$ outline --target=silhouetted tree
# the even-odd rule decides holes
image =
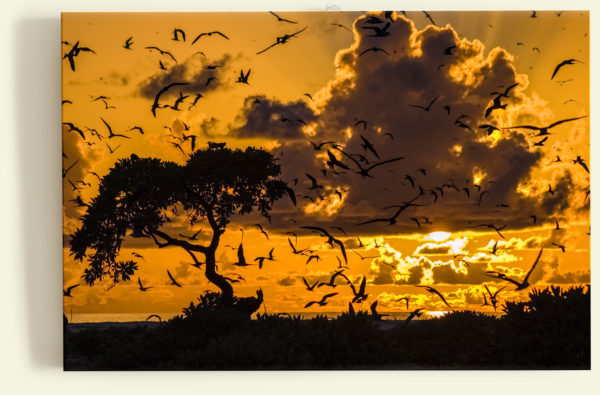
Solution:
[[[273,203],[287,194],[295,204],[295,194],[284,182],[277,179],[280,173],[280,167],[271,154],[261,149],[251,148],[244,150],[225,148],[224,144],[209,143],[209,149],[194,151],[184,166],[154,158],[140,158],[135,154],[120,160],[100,182],[98,195],[94,198],[82,219],[83,224],[75,233],[70,241],[71,251],[78,261],[88,257],[89,263],[82,277],[89,286],[106,276],[117,282],[130,279],[137,268],[137,261],[117,259],[123,240],[126,236],[151,238],[159,248],[174,246],[184,249],[198,266],[205,265],[205,277],[222,291],[222,303],[226,306],[232,306],[234,300],[232,287],[228,280],[217,272],[215,255],[220,239],[233,214],[248,214],[255,210],[267,218]],[[185,212],[190,225],[206,220],[212,231],[210,242],[204,245],[167,234],[162,227],[169,220],[167,213],[176,214],[182,208]],[[204,263],[198,259],[197,253],[204,256]]]

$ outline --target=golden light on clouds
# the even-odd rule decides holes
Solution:
[[[429,26],[421,12],[395,13],[386,38],[372,36],[363,13],[321,13],[299,13],[293,16],[306,31],[262,54],[255,53],[291,30],[259,13],[210,14],[64,14],[63,40],[91,46],[98,55],[84,54],[78,59],[76,73],[63,61],[63,98],[73,102],[63,105],[63,121],[80,127],[87,139],[63,127],[64,169],[77,162],[64,179],[65,284],[80,281],[86,263],[73,261],[67,244],[99,189],[99,182],[119,160],[135,154],[183,165],[192,151],[190,136],[194,134],[195,150],[206,149],[208,141],[226,142],[228,148],[260,147],[273,155],[281,169],[280,178],[296,191],[296,207],[285,197],[273,205],[269,220],[254,214],[232,217],[217,251],[218,267],[229,276],[242,275],[245,281],[233,285],[238,295],[254,295],[260,285],[270,311],[301,311],[312,295],[305,288],[301,277],[324,281],[343,264],[350,279],[368,278],[369,300],[395,311],[402,309],[391,302],[402,295],[410,295],[415,306],[427,306],[442,314],[443,306],[413,285],[427,284],[441,287],[457,308],[482,309],[479,292],[484,282],[500,285],[480,273],[492,269],[517,277],[526,272],[536,250],[543,245],[548,256],[537,272],[536,284],[584,281],[589,272],[589,173],[572,161],[579,156],[589,164],[589,117],[554,127],[543,145],[535,129],[509,128],[521,125],[548,125],[557,120],[589,115],[589,73],[588,16],[566,11],[560,18],[561,34],[550,34],[558,23],[553,12],[540,12],[534,29],[525,28],[531,21],[527,12],[437,12],[434,16],[440,27]],[[80,298],[64,299],[78,313],[168,311],[174,314],[206,289],[216,290],[200,270],[190,266],[190,256],[175,247],[159,248],[148,238],[124,239],[121,257],[143,256],[131,281],[116,286],[106,295],[103,285],[77,288]],[[176,88],[163,96],[155,118],[150,111],[156,92],[169,82],[186,79],[195,89],[184,94],[203,93],[194,107],[188,97],[178,111],[172,107],[180,92]],[[207,223],[191,225],[181,205],[176,213],[166,211],[171,221],[162,225],[174,235],[192,235],[196,229],[205,228],[195,242],[206,243]],[[203,37],[202,45],[174,41],[171,34],[175,24],[192,35],[207,26],[226,32],[231,40]],[[317,225],[345,244],[348,262],[344,262],[339,247],[325,244],[326,239],[299,227]],[[346,309],[350,287],[339,285],[340,296],[330,300],[330,310]],[[515,83],[520,84],[500,100],[507,108],[484,115],[498,93]],[[573,57],[584,62],[561,69],[560,82],[549,79],[557,62]],[[251,267],[235,267],[241,226],[244,230],[244,252]],[[152,44],[172,51],[177,63],[144,48]],[[273,249],[276,260],[259,269],[254,260]],[[181,289],[170,286],[165,274],[168,267],[186,285]],[[291,252],[288,237],[297,249],[314,249],[320,260]],[[129,138],[110,138],[100,116]],[[90,96],[106,95],[113,110],[91,100]],[[240,70],[252,69],[248,84],[237,83]],[[121,48],[131,31],[136,32],[132,51]],[[328,167],[328,151],[347,167]],[[143,294],[136,285],[138,276],[153,289]],[[499,128],[488,136],[482,125],[487,123]],[[333,22],[353,27],[352,32],[332,26]],[[454,121],[464,113],[465,128]],[[257,222],[265,229],[269,239],[255,228]],[[138,124],[145,134],[127,130]],[[503,240],[489,224],[502,228]],[[102,141],[92,135],[92,129],[105,137]],[[377,46],[387,52],[367,51]],[[308,141],[325,145],[315,149]],[[419,205],[399,208],[411,201]],[[315,187],[306,174],[318,180]],[[498,252],[490,253],[497,241]],[[552,231],[559,220],[561,229]],[[429,109],[423,108],[437,97]]]

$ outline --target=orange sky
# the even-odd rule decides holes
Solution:
[[[332,290],[326,286],[313,293],[306,290],[301,279],[326,281],[337,265],[338,252],[325,245],[322,238],[299,233],[298,225],[343,225],[349,237],[336,232],[349,249],[347,275],[355,281],[367,276],[368,304],[378,299],[379,311],[406,311],[395,299],[410,295],[412,307],[445,310],[440,301],[414,286],[409,273],[419,272],[419,283],[433,285],[444,293],[453,308],[488,309],[480,306],[484,281],[492,290],[505,285],[482,275],[485,270],[505,270],[517,279],[527,271],[543,244],[545,248],[541,263],[531,277],[536,284],[589,282],[589,199],[583,204],[590,176],[570,161],[580,154],[589,164],[589,118],[555,127],[544,148],[531,147],[529,131],[512,129],[486,136],[476,126],[492,122],[500,127],[528,124],[539,125],[589,114],[589,14],[585,12],[540,12],[532,19],[529,12],[431,12],[437,28],[430,27],[421,11],[394,15],[389,37],[371,38],[362,13],[279,13],[299,24],[280,23],[268,13],[188,13],[119,14],[66,13],[62,19],[62,40],[92,48],[96,54],[82,52],[76,59],[75,73],[63,59],[63,99],[73,103],[63,105],[63,121],[108,134],[100,116],[118,133],[139,125],[146,133],[124,132],[133,138],[109,141],[113,153],[88,131],[86,141],[63,127],[63,168],[79,161],[68,173],[68,179],[92,184],[76,192],[64,178],[64,240],[80,226],[79,216],[85,212],[69,201],[79,194],[86,203],[97,194],[98,179],[89,172],[105,175],[118,159],[134,153],[184,164],[186,156],[169,144],[168,127],[179,136],[187,124],[198,137],[197,147],[204,148],[207,140],[226,141],[228,147],[259,146],[280,154],[284,179],[300,178],[296,194],[310,194],[302,165],[311,166],[317,176],[319,159],[306,140],[344,139],[351,148],[361,129],[353,128],[354,118],[367,120],[374,145],[388,158],[398,154],[406,157],[403,164],[380,168],[375,179],[360,180],[358,175],[326,180],[325,200],[313,205],[300,197],[297,209],[282,201],[272,227],[263,219],[236,218],[228,227],[217,253],[221,273],[240,273],[247,282],[233,285],[237,296],[253,295],[262,286],[268,311],[340,311],[346,308],[352,292],[345,284],[334,289],[340,293],[324,307],[303,308],[304,304]],[[129,239],[124,244],[119,257],[128,259],[133,251],[144,256],[134,280],[108,289],[109,281],[73,289],[73,298],[65,298],[65,309],[75,314],[140,313],[177,313],[206,289],[216,290],[199,270],[189,265],[189,255],[175,248],[159,250],[151,244]],[[415,194],[402,175],[409,173],[425,184],[427,179],[415,172],[418,163],[427,163],[430,175],[468,169],[470,182],[485,185],[492,179],[500,184],[490,195],[504,194],[505,201],[484,200],[484,209],[450,192],[444,201],[410,210],[397,227],[356,227],[355,223],[384,214],[380,207],[404,201]],[[180,112],[161,108],[154,119],[150,111],[153,82],[184,69],[178,78],[189,80],[210,64],[219,64],[215,89],[205,90],[196,107],[188,99]],[[488,96],[487,83],[500,90],[514,80],[520,83],[506,109],[485,120],[483,113],[489,102],[479,104],[474,99]],[[244,227],[244,251],[249,262],[275,248],[276,262],[234,270],[235,251],[225,245],[237,246],[241,239],[240,225]],[[427,137],[433,129],[457,133],[452,121],[466,109],[476,132],[463,138]],[[394,103],[410,98],[410,103],[425,104],[434,97],[424,76],[432,76],[441,97],[431,117],[425,118],[408,106]],[[489,253],[499,234],[469,227],[467,217],[507,224],[496,256]],[[86,262],[73,262],[66,243],[64,275],[65,287],[80,282]],[[298,232],[298,247],[315,249],[321,257],[319,263],[291,253],[285,231]],[[281,114],[314,113],[315,120],[306,126],[282,126]],[[202,223],[190,228],[183,217],[176,217],[168,230],[190,234],[207,226]],[[245,98],[264,95],[263,102],[275,105],[269,111],[244,105]],[[460,56],[446,57],[436,49],[450,39],[455,40]],[[306,28],[287,43],[256,55],[279,37]],[[556,64],[572,57],[584,63],[564,67],[551,82],[550,77]],[[432,150],[428,153],[411,152],[407,145],[414,138]],[[499,299],[515,300],[526,296],[527,291],[515,292],[508,286]],[[433,224],[418,229],[409,217],[431,216]],[[389,55],[373,53],[356,56],[374,44],[394,52]],[[502,184],[503,174],[521,172],[523,182]],[[176,63],[143,47],[156,46],[173,53]],[[190,44],[200,32],[223,31],[230,40],[211,35]],[[234,83],[241,70],[252,69],[248,85]],[[250,125],[249,116],[263,117],[270,130],[257,130],[261,123]],[[381,189],[382,178],[395,176],[393,191]],[[185,30],[187,42],[172,40],[173,28]],[[182,289],[168,285],[167,268],[183,285]],[[259,221],[271,235],[268,241],[252,224]],[[138,275],[151,289],[143,294],[137,287]],[[380,94],[396,84],[404,89],[394,91],[397,97]],[[522,149],[522,156],[515,157],[503,146]],[[331,191],[347,187],[341,202]],[[527,217],[534,211],[540,219],[535,227]],[[133,42],[132,51],[121,47],[130,35]],[[450,118],[442,109],[444,103],[453,103]],[[469,268],[452,256],[464,253]],[[106,106],[91,97],[110,96]],[[358,235],[366,246],[353,251]],[[439,74],[429,74],[425,66],[439,67]],[[548,196],[548,183],[556,189],[556,198]],[[274,131],[293,134],[292,138],[276,137]],[[555,219],[560,219],[562,231],[553,231]],[[396,136],[392,142],[381,134],[392,131]],[[407,125],[424,125],[409,133]],[[466,185],[464,179],[455,179],[460,188]],[[564,253],[550,243],[565,245]],[[495,205],[510,202],[505,211]],[[165,102],[172,102],[176,96],[165,96]],[[158,69],[160,59],[168,70]],[[331,24],[342,24],[354,32]],[[557,154],[564,161],[554,163]]]

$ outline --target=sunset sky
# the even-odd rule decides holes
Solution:
[[[175,248],[158,249],[150,239],[126,238],[118,258],[139,260],[139,269],[131,280],[112,287],[109,279],[87,287],[81,278],[87,262],[75,262],[69,251],[69,238],[81,225],[80,216],[86,211],[71,200],[78,196],[86,203],[98,194],[98,180],[120,159],[133,154],[184,164],[191,149],[189,140],[182,145],[185,155],[172,144],[174,136],[197,135],[196,148],[205,149],[207,141],[226,142],[228,148],[263,147],[280,160],[283,180],[293,187],[299,200],[296,208],[285,197],[272,209],[272,223],[256,215],[234,217],[223,237],[217,255],[219,272],[230,277],[241,274],[246,281],[233,286],[237,296],[249,296],[263,288],[267,312],[346,311],[353,292],[341,280],[333,291],[327,286],[308,292],[302,280],[326,282],[338,266],[339,249],[331,249],[322,238],[302,230],[299,226],[322,226],[344,241],[348,254],[347,276],[357,283],[366,275],[369,298],[358,310],[377,300],[380,312],[407,311],[398,298],[410,297],[411,308],[423,307],[431,311],[447,310],[440,300],[414,285],[432,285],[444,294],[452,308],[494,311],[483,303],[484,282],[493,291],[508,284],[484,275],[486,270],[496,270],[516,279],[522,278],[543,246],[541,262],[528,280],[536,286],[590,283],[589,173],[572,161],[579,155],[590,165],[589,98],[589,12],[530,12],[430,12],[433,23],[420,11],[396,12],[387,20],[383,13],[337,12],[282,12],[278,15],[298,23],[279,22],[270,13],[64,13],[62,19],[63,56],[75,42],[96,52],[79,52],[72,72],[67,59],[62,59],[63,95],[63,121],[82,129],[86,139],[63,125],[63,169],[75,164],[64,179],[64,286],[80,283],[65,300],[65,311],[75,314],[177,313],[206,290],[217,290],[191,262],[185,250]],[[351,172],[323,175],[329,147],[343,163],[356,168],[353,162],[328,145],[316,152],[309,142],[333,141],[375,163],[379,159],[361,147],[361,135],[372,143],[381,159],[404,158],[372,169],[372,179]],[[169,215],[173,221],[163,228],[171,235],[200,233],[198,243],[207,242],[210,232],[207,224],[189,225],[184,215]],[[181,111],[158,109],[155,118],[150,111],[155,96],[166,84],[183,81],[191,83],[181,90],[176,86],[161,96],[160,104],[173,104],[181,91],[189,96],[179,107]],[[425,193],[390,226],[384,223],[356,225],[371,219],[390,217],[394,209],[383,209],[416,198],[419,184]],[[242,268],[233,266],[242,236],[246,258],[250,263],[273,248],[276,261]],[[585,117],[553,127],[543,147],[532,145],[544,138],[531,136],[535,131],[510,126],[528,125],[545,126],[566,118]],[[292,253],[286,231],[298,234],[296,248],[311,248],[320,256],[319,262]],[[518,83],[501,102],[507,106],[484,117],[496,94]],[[500,293],[500,301],[524,298],[529,290],[515,292],[511,284]],[[323,307],[302,307],[328,292],[340,292]],[[280,37],[307,28],[298,35],[260,54]],[[117,132],[132,137],[107,139],[108,131],[101,117]],[[551,81],[554,68],[568,58],[582,62],[562,67]],[[503,239],[492,229],[474,226],[487,223],[502,227]],[[324,187],[319,191],[311,190],[308,172]],[[184,30],[187,40],[173,41],[174,28]],[[248,85],[236,82],[241,71],[250,71]],[[193,40],[202,32],[222,31],[229,39],[214,34]],[[184,287],[170,286],[167,268]],[[149,45],[170,52],[175,59],[147,49]],[[388,21],[387,36],[374,37],[377,25],[381,30]],[[482,125],[491,124],[501,128],[488,136]],[[137,283],[138,275],[150,290],[141,293]],[[259,222],[269,234],[269,240],[254,226]],[[437,97],[428,112],[411,105],[426,106]],[[368,24],[369,16],[381,19],[382,24]],[[192,106],[195,93],[204,95]],[[131,36],[131,49],[122,48]],[[139,125],[145,134],[129,129]],[[92,130],[105,137],[101,142]]]

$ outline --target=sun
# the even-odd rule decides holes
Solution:
[[[432,240],[436,242],[440,242],[444,241],[450,237],[452,233],[440,231],[435,231],[437,232],[432,232],[426,236],[426,239],[428,239]]]

